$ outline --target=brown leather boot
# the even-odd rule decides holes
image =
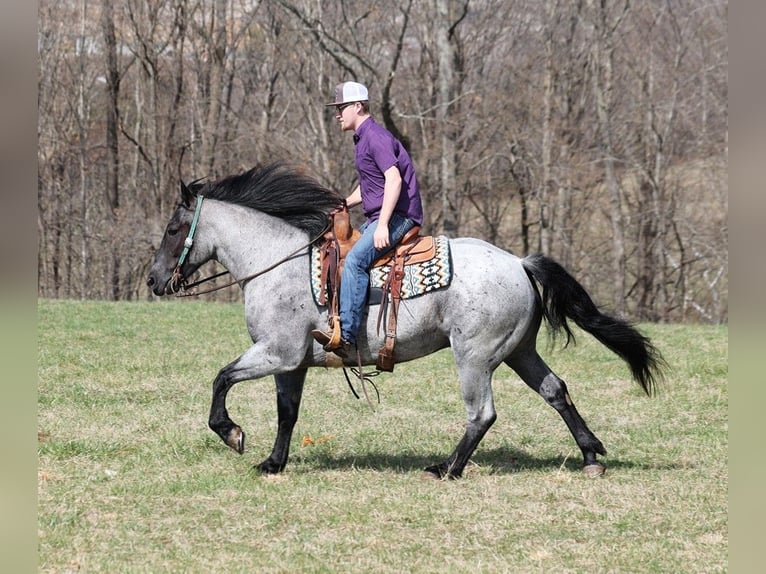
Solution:
[[[332,352],[344,359],[350,357],[352,344],[348,341],[342,338],[338,345],[333,349],[325,349]]]

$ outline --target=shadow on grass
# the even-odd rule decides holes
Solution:
[[[359,469],[408,473],[422,470],[427,467],[441,462],[447,457],[445,453],[425,455],[415,454],[379,453],[373,452],[358,455],[334,456],[326,453],[301,458],[297,463],[315,470],[346,470]],[[537,457],[525,451],[506,447],[501,447],[487,450],[477,450],[466,469],[470,469],[473,464],[483,469],[489,474],[511,474],[528,471],[549,471],[563,468],[575,472],[581,471],[583,462],[580,456],[570,458],[558,457]],[[600,459],[607,469],[647,470],[680,470],[684,465],[669,463],[659,463],[648,461],[638,461],[605,457]]]

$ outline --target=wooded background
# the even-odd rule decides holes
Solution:
[[[634,320],[722,323],[728,320],[728,82],[727,2],[723,0],[378,0],[39,0],[38,293],[40,297],[124,300],[152,298],[144,279],[167,220],[178,199],[179,181],[226,176],[275,159],[293,162],[345,196],[356,184],[351,136],[341,132],[327,103],[339,81],[356,80],[369,86],[373,115],[407,144],[417,169],[426,210],[425,233],[480,237],[519,255],[541,251],[564,264],[605,308]],[[232,300],[241,296],[231,288],[205,297]]]

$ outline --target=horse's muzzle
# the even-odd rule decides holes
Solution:
[[[161,296],[171,294],[177,291],[179,286],[174,285],[174,277],[172,276],[164,282],[159,281],[154,273],[150,273],[147,280],[147,285],[156,296]]]

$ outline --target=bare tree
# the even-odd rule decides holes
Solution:
[[[108,96],[106,106],[106,195],[112,217],[116,219],[117,212],[120,208],[119,162],[118,121],[120,78],[117,62],[117,51],[112,0],[103,0],[102,9],[102,25],[104,41],[106,80]],[[111,287],[111,297],[115,300],[119,299],[121,294],[120,285],[120,260],[119,245],[115,244],[112,248],[112,259],[110,283]],[[87,272],[83,272],[83,284],[87,284]],[[83,203],[83,211],[87,210],[87,199]]]
[[[613,308],[617,314],[623,314],[625,310],[626,280],[625,227],[622,202],[622,191],[617,171],[617,161],[614,138],[614,63],[615,37],[629,10],[629,1],[625,0],[620,7],[614,8],[616,14],[612,14],[613,9],[607,0],[588,0],[589,15],[593,29],[593,36],[591,56],[592,74],[596,113],[599,128],[601,161],[604,167],[605,184],[609,198],[609,207],[612,235],[613,295]]]
[[[460,6],[446,0],[435,0],[434,32],[438,63],[437,73],[438,83],[438,98],[436,104],[436,122],[439,127],[441,156],[439,185],[441,190],[441,212],[440,225],[436,227],[440,232],[448,236],[454,236],[458,230],[457,218],[459,209],[455,200],[457,187],[456,176],[457,158],[455,142],[457,130],[453,115],[457,109],[456,100],[461,96],[462,74],[462,61],[457,28],[467,13],[470,0],[465,0]]]
[[[275,159],[292,159],[327,185],[346,193],[356,183],[352,149],[325,103],[335,84],[351,78],[370,87],[374,114],[408,146],[417,168],[426,206],[426,232],[480,236],[514,252],[545,251],[568,266],[601,301],[612,301],[617,312],[643,320],[728,320],[727,135],[727,0],[632,3],[601,0],[447,0],[379,2],[296,0],[238,2],[234,0],[73,0],[65,2],[39,1],[38,289],[41,296],[128,298],[150,297],[142,278],[169,210],[176,201],[178,182],[233,173]],[[240,296],[235,288],[211,296],[229,301]]]

